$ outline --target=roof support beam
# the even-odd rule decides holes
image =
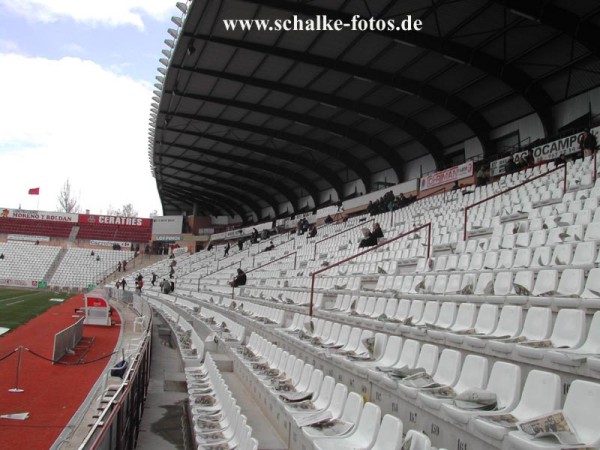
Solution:
[[[417,122],[409,117],[397,114],[389,110],[378,108],[369,104],[347,99],[334,95],[272,81],[223,72],[199,68],[191,68],[180,66],[172,66],[180,70],[237,82],[251,86],[279,92],[311,100],[354,112],[359,115],[368,117],[385,123],[391,126],[401,129],[426,148],[433,157],[437,165],[441,166],[443,159],[443,146],[440,141]]]
[[[394,150],[382,141],[350,127],[306,115],[257,104],[211,96],[206,96],[190,94],[184,94],[187,98],[219,104],[261,113],[270,116],[284,118],[291,121],[300,123],[324,130],[335,135],[349,139],[369,149],[386,161],[396,174],[399,181],[402,181],[402,175],[401,168],[404,162]],[[176,95],[184,95],[183,93],[176,92]]]
[[[299,165],[306,169],[314,172],[321,176],[324,180],[334,188],[339,198],[343,198],[343,182],[333,171],[320,164],[310,161],[297,155],[287,153],[271,147],[249,143],[244,141],[232,139],[205,133],[199,133],[188,131],[181,131],[177,130],[179,133],[226,144],[235,147],[244,149],[252,152],[269,156],[269,157],[286,161]],[[163,141],[163,145],[178,145],[174,143],[167,143]],[[278,173],[280,168],[277,168]]]
[[[471,106],[459,98],[440,89],[430,86],[423,85],[418,81],[397,75],[350,63],[316,55],[244,41],[208,35],[190,33],[185,35],[196,39],[239,48],[288,59],[316,66],[324,69],[336,71],[361,79],[370,81],[384,85],[400,91],[417,95],[447,110],[469,127],[480,141],[485,151],[491,147],[489,136],[491,127],[485,118],[473,110]]]
[[[175,180],[179,182],[193,185],[214,192],[218,192],[233,198],[237,198],[246,203],[253,209],[261,210],[262,208],[258,201],[263,201],[274,210],[276,217],[278,214],[278,204],[275,200],[273,195],[261,189],[244,183],[240,181],[236,181],[235,185],[229,185],[225,187],[229,182],[227,179],[211,175],[199,174],[197,172],[178,168],[178,171],[192,175],[193,177],[200,176],[205,179],[217,183],[217,185],[212,185],[205,183],[194,181],[189,178],[179,177],[175,175],[164,175],[170,180]]]
[[[421,32],[408,32],[368,30],[364,33],[373,33],[395,39],[400,39],[404,42],[439,54],[472,66],[504,82],[523,97],[539,115],[547,134],[552,128],[551,113],[550,109],[553,103],[549,95],[542,89],[534,85],[532,78],[524,72],[513,66],[504,64],[505,62],[486,53],[455,42],[443,39]],[[243,0],[247,2],[296,14],[304,14],[313,16],[324,15],[333,20],[340,19],[346,22],[351,22],[352,16],[335,10],[318,7],[313,5],[285,0]],[[423,88],[430,89],[430,85]]]
[[[280,175],[289,179],[297,184],[299,188],[307,190],[308,194],[312,197],[315,205],[319,204],[319,192],[312,185],[311,181],[303,176],[292,170],[276,165],[267,162],[257,161],[253,159],[239,156],[232,154],[227,154],[196,146],[185,146],[163,141],[162,145],[185,150],[197,153],[201,155],[211,156],[223,160],[231,161],[231,162],[261,170],[269,171],[274,176]],[[196,161],[192,159],[188,160],[180,156],[175,157],[176,160]],[[170,157],[167,154],[162,157]]]
[[[553,28],[569,36],[587,48],[597,56],[600,56],[600,29],[582,18],[564,9],[549,2],[538,2],[532,1],[528,2],[520,0],[491,0],[501,5],[515,14],[533,21],[536,21]]]
[[[179,195],[183,194],[185,199],[191,197],[195,200],[199,198],[206,202],[212,202],[212,204],[218,204],[221,208],[230,210],[239,215],[244,220],[247,214],[244,208],[244,204],[238,200],[234,199],[215,193],[210,193],[198,191],[198,190],[171,184],[163,184],[163,188]],[[252,208],[248,205],[245,205],[257,216],[255,217],[260,218],[260,209],[257,211]]]
[[[181,184],[167,183],[162,184],[173,189],[180,189],[184,192],[196,195],[205,196],[219,199],[219,206],[223,206],[230,204],[236,204],[241,206],[246,205],[246,207],[256,214],[257,217],[260,218],[262,209],[258,203],[243,195],[231,195],[231,191],[228,191],[219,187],[211,187],[213,188],[197,185],[199,184],[188,181],[186,183],[193,186],[182,186]],[[201,189],[197,189],[197,187],[201,187]]]
[[[272,138],[291,142],[314,151],[325,154],[342,162],[355,172],[364,184],[367,190],[370,190],[371,175],[369,171],[360,160],[353,156],[348,154],[344,154],[342,150],[329,147],[315,140],[294,134],[254,125],[207,116],[201,115],[182,115],[178,114],[178,116],[191,120],[215,124],[234,129],[240,129]],[[165,129],[157,126],[157,130]]]
[[[182,161],[199,166],[208,168],[247,179],[262,185],[268,186],[285,197],[287,201],[291,202],[294,208],[299,208],[299,198],[291,189],[279,182],[266,178],[263,174],[219,164],[188,158],[177,156],[160,155],[164,158],[171,158],[177,161]],[[238,181],[232,178],[224,184],[228,186],[234,185]],[[178,167],[170,167],[174,170],[178,170]],[[199,176],[203,176],[200,172]]]

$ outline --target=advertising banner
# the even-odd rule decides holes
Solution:
[[[533,156],[536,163],[544,161],[554,160],[559,156],[572,154],[580,151],[579,144],[579,140],[583,133],[581,132],[576,134],[565,137],[533,148]],[[600,127],[595,127],[589,131],[595,136],[597,140],[600,140]]]
[[[506,173],[506,167],[509,160],[512,156],[514,162],[518,156],[518,158],[524,157],[527,158],[529,152],[525,151],[516,152],[511,155],[491,162],[490,165],[490,176],[495,177],[502,175]]]
[[[36,288],[38,285],[38,281],[30,280],[22,280],[6,278],[0,278],[0,285],[9,286],[27,287],[31,287]]]
[[[457,181],[459,180],[473,175],[473,162],[471,161],[455,167],[428,175],[420,179],[420,189],[421,191],[436,187],[445,184]]]
[[[180,234],[182,231],[183,219],[183,215],[178,215],[174,216],[170,216],[152,217],[152,234]]]
[[[150,228],[152,225],[152,219],[147,218],[129,217],[110,216],[98,215],[79,214],[79,219],[78,223],[83,224],[92,223],[98,225],[113,225],[133,227],[139,227]]]
[[[31,210],[10,209],[6,208],[0,210],[0,217],[4,217],[20,219],[38,220],[61,222],[77,223],[78,218],[78,214],[63,213],[57,212],[47,212]]]

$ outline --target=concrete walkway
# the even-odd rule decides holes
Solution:
[[[187,421],[186,402],[188,397],[185,376],[179,350],[171,346],[171,341],[165,333],[169,328],[160,315],[153,312],[153,339],[152,358],[149,387],[136,448],[146,450],[187,449],[196,448],[190,444],[189,425]]]

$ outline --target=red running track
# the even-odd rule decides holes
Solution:
[[[21,393],[8,392],[16,386],[16,375],[18,352],[0,362],[0,415],[29,412],[29,418],[25,420],[0,419],[0,449],[46,450],[52,445],[85,399],[94,384],[107,367],[110,357],[103,357],[113,353],[120,333],[120,326],[108,327],[85,325],[83,337],[95,337],[94,343],[82,361],[91,361],[102,358],[95,362],[70,366],[55,364],[32,353],[34,352],[51,360],[53,343],[55,333],[74,323],[78,317],[73,317],[75,309],[84,306],[83,296],[79,295],[54,306],[41,315],[5,335],[0,336],[0,359],[20,346],[32,351],[23,350],[18,385],[25,391]],[[120,318],[117,312],[113,310],[112,321],[120,325]]]

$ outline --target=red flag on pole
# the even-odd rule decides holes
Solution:
[[[37,188],[33,188],[29,189],[28,194],[31,195],[39,195],[40,193],[40,189],[39,187]]]

